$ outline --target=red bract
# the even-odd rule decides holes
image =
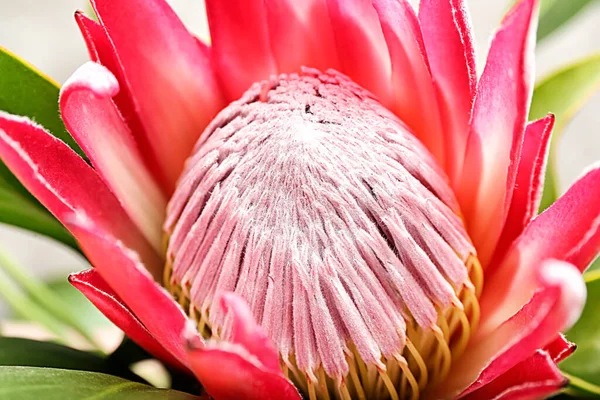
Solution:
[[[560,335],[579,317],[586,295],[581,273],[600,251],[600,168],[592,168],[549,209],[537,216],[554,116],[527,124],[533,81],[533,56],[538,8],[537,0],[520,0],[506,16],[493,39],[485,69],[478,81],[469,18],[464,0],[421,0],[418,16],[406,0],[205,1],[212,39],[209,46],[191,35],[164,0],[94,0],[99,24],[79,13],[75,14],[92,58],[69,79],[61,91],[60,106],[64,124],[91,160],[91,167],[62,142],[28,119],[0,113],[0,156],[16,176],[75,236],[94,269],[70,276],[71,283],[138,344],[172,367],[196,376],[208,394],[217,399],[299,399],[302,392],[310,398],[538,398],[551,394],[566,383],[556,365],[575,348]]]

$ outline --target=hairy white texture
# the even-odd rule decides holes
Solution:
[[[167,257],[173,261],[173,282],[189,291],[190,302],[204,315],[208,315],[211,326],[221,329],[226,319],[214,300],[221,291],[233,291],[245,298],[257,320],[273,341],[285,361],[293,354],[299,368],[310,373],[321,366],[329,376],[341,378],[348,373],[346,342],[352,342],[364,362],[384,368],[380,357],[399,357],[405,345],[407,322],[415,322],[424,329],[433,329],[440,309],[460,303],[454,293],[469,280],[464,262],[474,251],[458,217],[456,203],[445,176],[431,156],[403,124],[365,91],[339,74],[306,70],[303,75],[285,75],[254,87],[226,109],[209,126],[196,147],[170,203],[165,229],[171,234]]]

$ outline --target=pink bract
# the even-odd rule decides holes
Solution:
[[[173,238],[168,251],[179,246],[193,227],[171,211],[185,208],[180,195],[194,184],[194,162],[202,159],[200,134],[220,129],[219,121],[229,119],[227,104],[237,100],[254,84],[258,93],[279,74],[304,74],[335,82],[336,72],[319,73],[302,67],[337,70],[362,87],[353,92],[366,103],[372,94],[381,105],[374,111],[395,121],[393,129],[413,134],[432,157],[419,165],[434,171],[421,180],[428,184],[443,176],[449,191],[438,196],[458,223],[450,233],[470,238],[481,264],[486,283],[480,296],[481,320],[462,357],[453,362],[448,376],[423,395],[427,398],[503,399],[544,397],[566,384],[556,364],[574,350],[560,333],[576,322],[586,298],[581,274],[600,250],[600,168],[592,167],[549,209],[537,216],[554,116],[527,123],[534,76],[533,56],[539,4],[537,0],[520,0],[505,17],[494,37],[482,77],[477,78],[471,26],[465,0],[421,0],[418,12],[405,0],[205,0],[212,43],[204,43],[191,35],[164,0],[93,0],[99,23],[78,12],[75,16],[92,59],[77,70],[61,89],[60,108],[65,125],[90,159],[91,166],[59,140],[28,119],[0,112],[0,157],[28,190],[72,232],[94,268],[71,276],[70,281],[113,322],[151,354],[183,372],[195,374],[209,395],[217,399],[300,399],[299,391],[280,368],[281,356],[264,327],[254,321],[251,293],[211,292],[214,312],[230,322],[222,340],[203,340],[190,318],[161,284],[164,266],[172,254],[164,252],[164,230]],[[444,305],[458,301],[446,295],[451,285],[431,277],[434,293]],[[412,300],[425,322],[431,319],[419,298]],[[453,277],[458,286],[466,278],[460,269]],[[372,343],[362,343],[366,353]]]

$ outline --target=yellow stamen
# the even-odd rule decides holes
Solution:
[[[410,340],[407,340],[406,347],[413,358],[417,364],[418,368],[419,376],[419,383],[418,385],[420,390],[424,389],[427,383],[428,379],[428,373],[427,368],[424,361],[419,353]]]
[[[317,400],[317,394],[316,396],[315,386],[313,382],[309,379],[307,379],[308,385],[309,399],[312,400]]]
[[[364,400],[375,398],[397,400],[406,399],[417,400],[422,392],[441,382],[449,373],[452,363],[461,357],[467,348],[469,340],[478,325],[480,316],[478,298],[483,282],[483,272],[476,257],[470,256],[465,264],[468,269],[470,281],[457,291],[456,297],[460,302],[460,306],[454,305],[439,311],[437,324],[428,330],[420,327],[413,322],[407,323],[405,347],[402,354],[395,358],[383,359],[385,369],[364,363],[354,345],[349,342],[347,360],[349,368],[348,376],[336,381],[327,375],[322,367],[308,374],[298,369],[293,353],[282,365],[283,374],[294,382],[301,392],[305,393],[309,400],[353,399]],[[197,321],[199,331],[203,337],[218,337],[220,331],[211,329],[207,307],[202,311],[190,301],[189,285],[177,285],[172,275],[172,263],[168,261],[164,273],[165,285],[179,304],[186,310],[191,318]]]
[[[357,371],[357,365],[354,361],[354,357],[348,355],[348,363],[350,367],[350,373],[351,380],[353,384],[353,388],[356,394],[356,398],[359,400],[366,400],[365,392],[364,391],[359,377]]]
[[[347,387],[346,387],[345,383],[342,382],[339,389],[340,395],[340,397],[344,400],[350,400],[352,399],[349,392]]]
[[[379,369],[379,374],[385,385],[389,393],[391,400],[399,400],[398,394],[394,385],[391,381],[385,370],[384,370]]]
[[[404,360],[400,360],[399,363],[400,367],[404,373],[403,378],[409,382],[410,388],[411,398],[414,399],[418,398],[418,394],[422,389],[415,379],[413,375],[408,367],[408,365]],[[407,394],[404,388],[401,393],[402,393],[402,398],[407,398]]]

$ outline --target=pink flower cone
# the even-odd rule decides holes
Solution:
[[[18,178],[73,234],[94,268],[71,276],[70,281],[135,342],[169,365],[196,376],[208,394],[217,399],[321,399],[430,398],[506,399],[547,397],[567,383],[555,365],[575,349],[561,334],[577,320],[586,298],[581,274],[600,250],[600,169],[594,166],[549,209],[537,216],[554,116],[527,123],[534,74],[533,57],[538,8],[537,0],[520,0],[507,15],[493,38],[485,70],[478,80],[469,17],[464,0],[421,0],[418,15],[406,0],[206,0],[212,44],[205,44],[190,34],[164,0],[94,0],[99,24],[80,13],[75,14],[92,59],[75,72],[61,90],[60,107],[65,125],[90,159],[91,166],[41,127],[24,118],[0,113],[0,156]]]

